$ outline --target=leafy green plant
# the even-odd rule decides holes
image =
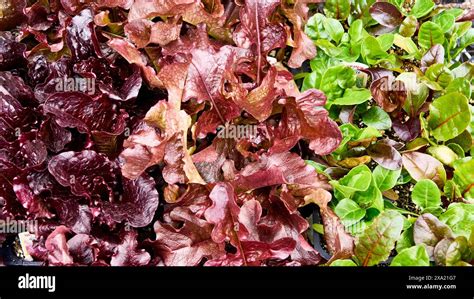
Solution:
[[[353,259],[359,265],[375,265],[387,260],[395,248],[392,266],[464,265],[472,263],[472,224],[474,220],[474,162],[472,155],[474,131],[474,109],[473,105],[474,67],[472,62],[459,60],[459,54],[474,42],[474,30],[470,21],[464,17],[461,8],[438,8],[432,0],[417,0],[412,2],[391,0],[385,2],[344,0],[346,1],[326,1],[323,14],[317,12],[306,22],[305,31],[317,48],[317,56],[310,61],[311,71],[301,76],[301,87],[303,91],[313,88],[321,89],[327,97],[326,107],[330,117],[338,123],[343,138],[337,149],[328,155],[318,157],[318,171],[328,177],[333,188],[333,199],[330,206],[346,228],[357,239]],[[351,266],[352,260],[332,261],[333,266]]]

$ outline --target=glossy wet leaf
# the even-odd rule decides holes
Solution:
[[[380,24],[389,27],[397,27],[402,21],[402,15],[397,7],[387,2],[375,2],[370,8],[370,15]]]

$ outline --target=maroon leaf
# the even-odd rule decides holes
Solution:
[[[136,241],[137,236],[136,232],[132,231],[125,235],[121,244],[117,246],[115,254],[112,256],[111,263],[110,261],[111,266],[143,266],[149,263],[151,258],[150,254],[143,249],[137,249],[138,242]]]
[[[137,127],[132,133],[132,134],[128,139],[124,141],[124,149],[120,155],[121,163],[121,171],[124,176],[130,179],[136,179],[149,167],[158,164],[163,158],[166,144],[166,140],[162,137],[156,129],[141,122]]]
[[[236,179],[233,183],[235,187],[241,190],[250,190],[270,186],[284,184],[297,184],[307,186],[312,186],[318,188],[328,188],[327,182],[322,176],[317,174],[312,167],[306,165],[303,159],[295,154],[286,152],[268,155],[266,154],[261,157],[260,161],[249,164],[237,174]]]
[[[402,155],[403,165],[407,170],[411,176],[414,180],[428,179],[433,180],[441,188],[444,184],[446,179],[446,175],[445,170],[441,162],[431,156],[430,155],[418,152],[407,152]]]
[[[94,195],[105,196],[109,199],[113,198],[112,190],[115,189],[118,184],[117,176],[118,170],[115,164],[110,161],[103,155],[90,150],[86,150],[81,152],[64,152],[52,158],[49,162],[48,167],[49,171],[61,185],[69,187],[74,195],[90,197]]]
[[[71,141],[72,137],[71,132],[64,128],[59,126],[56,122],[49,118],[43,122],[40,128],[39,132],[39,136],[43,141],[49,150],[56,153],[64,149],[67,144]]]
[[[103,208],[105,213],[109,214],[112,219],[117,222],[125,221],[133,227],[144,227],[151,223],[153,219],[159,203],[159,197],[158,192],[155,187],[155,183],[153,179],[145,175],[143,175],[135,180],[123,179],[123,195],[120,196],[120,200],[115,202],[103,202]]]
[[[443,63],[444,59],[445,51],[443,46],[439,44],[436,44],[430,48],[422,58],[421,61],[421,69],[424,73],[428,67],[434,64],[439,63]]]
[[[407,97],[407,92],[404,83],[398,80],[394,81],[387,77],[382,77],[372,82],[370,88],[372,95],[378,106],[379,106],[387,112],[392,112],[402,107]]]
[[[134,1],[132,0],[96,0],[95,3],[100,7],[107,7],[111,8],[118,7],[126,9],[129,9],[132,5]]]
[[[73,264],[73,259],[69,252],[69,248],[67,242],[66,235],[70,230],[64,226],[58,226],[47,238],[45,242],[45,246],[48,252],[48,260],[50,264],[55,265],[66,265]]]
[[[170,266],[196,266],[205,258],[218,258],[225,254],[223,243],[216,243],[211,239],[212,225],[206,221],[188,213],[172,213],[173,220],[185,222],[180,228],[176,228],[171,225],[156,222],[154,228],[156,235],[156,241],[151,242],[154,251],[162,258],[165,265]]]
[[[282,10],[292,24],[293,38],[291,42],[293,49],[292,53],[288,61],[288,66],[292,68],[297,68],[301,67],[304,61],[312,59],[316,56],[316,47],[311,39],[305,34],[304,29],[306,23],[308,19],[308,13],[309,11],[308,4],[315,1],[295,1],[294,7],[289,5],[285,2],[282,2]]]
[[[302,234],[304,232],[308,229],[308,222],[298,214],[300,212],[290,212],[282,200],[277,196],[271,193],[269,200],[265,204],[264,208],[267,209],[267,214],[260,220],[259,228],[261,231],[261,240],[265,242],[272,242],[275,240],[282,238],[291,238],[297,242],[295,249],[290,256],[293,262],[299,265],[312,265],[320,263],[321,259],[319,254],[305,239]]]
[[[379,164],[385,168],[392,170],[399,170],[402,166],[402,157],[400,153],[392,146],[386,143],[381,142],[377,142],[367,148],[367,152],[371,157],[374,160]]]
[[[15,28],[16,26],[21,24],[26,19],[24,13],[23,15],[23,10],[26,6],[26,0],[7,0],[3,2],[1,8],[0,6],[2,16],[0,19],[0,31],[7,31]]]
[[[344,230],[345,228],[338,217],[328,206],[331,199],[331,194],[325,190],[319,189],[304,198],[305,200],[313,202],[319,206],[322,219],[324,226],[324,238],[328,247],[328,251],[332,254],[329,264],[332,260],[350,258],[354,253],[354,240],[352,236]]]
[[[474,20],[474,9],[470,9],[470,10],[465,11],[461,17],[460,17],[455,21],[459,22],[470,21]]]
[[[34,215],[35,218],[52,218],[53,214],[49,211],[47,203],[31,190],[29,183],[30,183],[26,174],[21,175],[17,177],[16,176],[13,182],[13,189],[15,193],[17,199],[28,212],[30,214]]]
[[[191,24],[196,25],[203,23],[206,24],[210,34],[224,40],[230,40],[229,28],[224,27],[224,7],[221,2],[212,2],[212,5],[207,5],[207,1],[174,0],[170,1],[156,0],[151,1],[145,0],[138,0],[133,3],[128,16],[128,20],[131,21],[138,19],[146,19],[158,16],[166,17],[175,15],[182,16],[183,20]]]
[[[230,241],[234,246],[239,247],[241,246],[240,241],[248,236],[248,232],[245,226],[239,225],[238,218],[240,211],[239,207],[234,200],[236,200],[233,187],[227,183],[218,183],[213,189],[209,196],[213,203],[206,211],[204,215],[207,221],[215,225],[212,231],[212,240],[217,243],[221,243],[225,241]]]
[[[270,115],[272,111],[273,106],[272,104],[279,94],[277,89],[275,87],[275,82],[277,74],[277,71],[275,67],[271,67],[270,69],[262,81],[261,85],[251,91],[246,97],[240,98],[236,98],[236,103],[242,108],[248,112],[259,121],[263,121],[267,119]]]
[[[393,128],[398,137],[402,140],[407,142],[412,140],[419,136],[421,133],[421,125],[419,117],[414,117],[409,119],[403,122],[401,118],[395,118],[393,121]]]
[[[41,165],[47,158],[47,149],[43,142],[37,138],[36,132],[31,132],[29,133],[22,133],[18,138],[18,139],[12,142],[8,142],[0,137],[0,157],[0,161],[8,165],[13,169],[20,169],[22,170],[35,167]]]
[[[91,265],[93,263],[97,260],[97,255],[99,250],[98,246],[98,242],[91,236],[86,234],[78,234],[73,237],[66,242],[68,246],[70,254],[73,258],[74,262],[77,264]]]
[[[397,7],[387,2],[376,2],[370,7],[369,11],[372,18],[376,20],[380,24],[387,27],[393,28],[399,26],[403,20],[403,17]]]
[[[96,56],[101,57],[102,55],[98,40],[93,27],[93,18],[92,13],[90,9],[84,9],[80,14],[72,18],[71,22],[67,28],[66,42],[71,51],[73,59],[77,60],[86,59],[91,56]]]
[[[243,7],[240,10],[240,23],[234,32],[234,40],[239,47],[246,48],[250,48],[254,49],[254,54],[256,58],[257,69],[256,80],[257,85],[260,85],[262,76],[260,72],[262,68],[266,63],[266,57],[269,51],[285,45],[286,37],[286,33],[282,25],[278,24],[270,24],[269,18],[280,3],[278,0],[263,1],[251,0],[246,0]]]
[[[264,262],[269,259],[279,259],[281,260],[287,258],[295,248],[296,241],[291,238],[283,238],[271,244],[255,241],[242,241],[242,250],[245,254],[245,260],[240,253],[234,254],[229,254],[218,259],[210,260],[205,263],[206,266],[260,266],[265,265]]]
[[[228,122],[240,115],[240,109],[232,99],[226,99],[223,93],[225,81],[236,81],[233,71],[238,63],[247,57],[247,52],[237,48],[229,46],[225,46],[216,51],[209,47],[205,50],[199,49],[191,49],[192,60],[190,64],[184,90],[183,101],[189,100],[193,98],[198,99],[198,102],[207,101],[212,105],[212,109],[204,112],[198,122],[196,135],[201,138],[211,132],[215,133],[218,125]]]
[[[83,133],[96,131],[113,133],[119,135],[125,130],[124,122],[124,118],[127,114],[123,111],[117,111],[116,106],[111,101],[104,97],[95,100],[83,93],[75,92],[54,93],[43,105],[44,112],[54,115],[57,124],[62,127],[76,128]]]
[[[237,165],[242,158],[238,153],[237,154],[235,140],[228,138],[215,138],[213,144],[193,155],[192,160],[203,179],[208,183],[213,183],[224,180],[224,164],[230,161]]]
[[[382,68],[374,67],[376,68],[364,68],[360,70],[370,75],[373,82],[379,79],[384,77],[388,77],[389,79],[389,81],[393,81],[395,78],[392,71]]]
[[[321,107],[325,104],[326,98],[323,93],[318,90],[308,90],[297,96],[295,101],[290,100],[286,104],[283,112],[282,121],[276,131],[277,140],[273,147],[272,151],[278,151],[287,150],[293,147],[300,138],[306,139],[310,142],[309,146],[316,154],[323,155],[327,155],[336,149],[339,145],[342,139],[342,135],[336,122],[329,118],[327,110]]]
[[[160,22],[154,23],[146,19],[137,19],[132,21],[125,25],[124,29],[127,36],[131,40],[136,44],[138,48],[142,48],[146,47],[150,43],[159,45],[164,46],[175,40],[179,38],[181,27],[181,23],[174,23],[170,21],[166,22]]]

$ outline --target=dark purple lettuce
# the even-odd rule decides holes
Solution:
[[[94,99],[86,94],[78,92],[63,92],[53,94],[43,105],[44,112],[53,115],[58,125],[62,127],[76,128],[82,133],[89,133],[95,131],[100,131],[121,134],[124,129],[124,118],[125,112],[119,111],[117,106],[105,97],[101,97]]]
[[[159,200],[158,192],[155,187],[155,183],[153,179],[145,175],[143,175],[135,180],[130,180],[123,177],[123,190],[122,194],[116,202],[103,202],[103,208],[104,212],[109,214],[115,222],[120,222],[124,221],[135,227],[143,227],[151,223],[153,219],[158,206]]]
[[[61,185],[71,188],[71,192],[76,195],[89,197],[96,196],[103,197],[108,200],[113,200],[114,197],[113,190],[119,186],[119,171],[115,163],[109,161],[107,157],[92,150],[86,150],[81,152],[65,152],[55,156],[49,161],[48,166],[49,171]]]
[[[111,266],[144,266],[149,263],[151,258],[149,253],[148,253],[143,249],[137,249],[138,243],[136,239],[137,235],[135,232],[130,232],[125,235],[122,243],[117,246],[115,254],[111,257]]]
[[[70,23],[66,28],[66,41],[68,46],[71,51],[72,57],[75,61],[89,58],[91,56],[101,57],[102,55],[98,40],[94,29],[93,16],[91,9],[84,9],[80,14],[73,17]]]
[[[15,41],[13,35],[9,32],[0,32],[0,71],[5,71],[23,67],[26,63],[25,54],[26,49],[26,45]]]

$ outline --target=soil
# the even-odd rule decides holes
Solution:
[[[412,201],[411,199],[411,195],[413,188],[414,185],[411,183],[406,183],[408,184],[394,186],[396,187],[392,188],[399,197],[396,201],[392,201],[397,207],[413,212],[417,213],[417,209],[415,205]]]

